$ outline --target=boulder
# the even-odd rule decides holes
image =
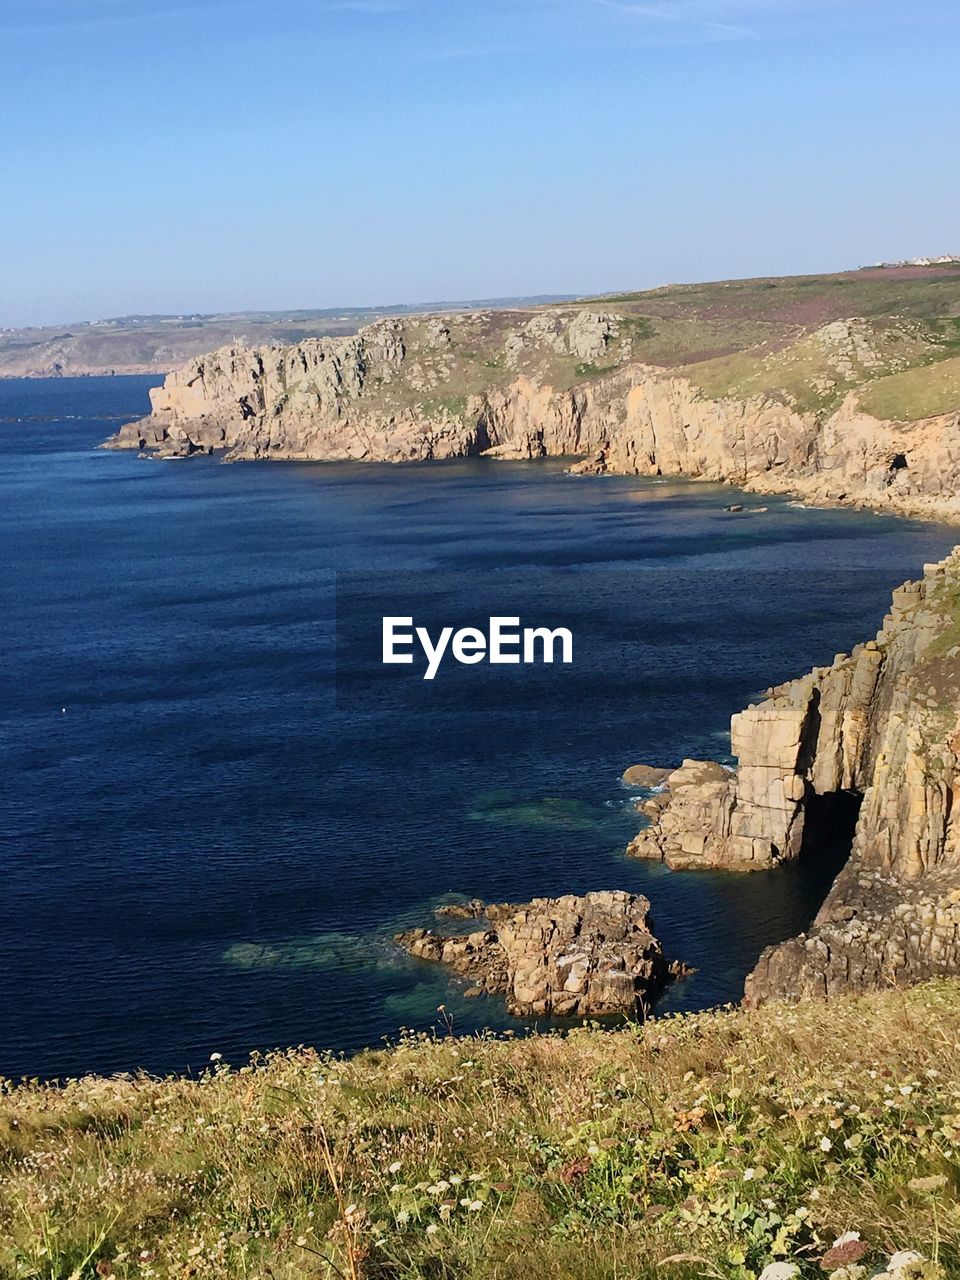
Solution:
[[[503,994],[510,1012],[518,1016],[593,1016],[634,1013],[672,977],[688,972],[681,965],[667,966],[660,944],[651,931],[649,899],[622,891],[599,891],[580,896],[569,895],[554,899],[538,898],[524,904],[491,904],[483,910],[488,927],[462,935],[441,935],[424,928],[399,934],[395,940],[416,958],[442,962],[469,981],[471,993]]]
[[[638,764],[628,768],[622,775],[622,781],[628,785],[648,789],[655,788],[664,782],[671,772],[668,768],[658,767],[642,764]]]

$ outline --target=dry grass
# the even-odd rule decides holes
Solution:
[[[793,1260],[807,1277],[826,1275],[818,1261],[839,1234],[860,1231],[868,1263],[901,1248],[916,1248],[932,1261],[926,1275],[958,1274],[960,1217],[955,1197],[960,1165],[960,984],[938,983],[911,992],[755,1012],[723,1011],[607,1033],[597,1029],[520,1041],[415,1039],[343,1062],[305,1050],[277,1055],[234,1070],[216,1062],[201,1080],[87,1079],[56,1087],[33,1084],[8,1089],[0,1104],[0,1274],[6,1277],[217,1277],[516,1278],[754,1277],[773,1259]]]

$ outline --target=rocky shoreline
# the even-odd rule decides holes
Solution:
[[[804,411],[785,396],[766,394],[743,399],[709,397],[685,375],[635,361],[626,318],[610,312],[584,309],[546,314],[472,315],[379,321],[350,338],[312,339],[287,347],[228,347],[191,361],[152,392],[150,415],[124,427],[105,444],[173,457],[222,450],[226,460],[336,460],[401,462],[472,456],[519,459],[555,456],[581,458],[571,470],[590,474],[667,475],[729,483],[760,493],[791,494],[813,502],[868,507],[923,518],[960,522],[960,412],[904,423],[879,420],[865,411],[854,388],[829,412]],[[480,363],[477,350],[485,341],[491,356]]]
[[[674,871],[772,872],[790,861],[824,858],[824,849],[846,842],[850,855],[807,933],[765,950],[745,983],[747,1005],[884,989],[960,972],[960,547],[941,562],[925,566],[924,577],[897,588],[879,634],[827,666],[768,691],[766,699],[733,717],[730,730],[737,766],[686,759],[677,770],[640,764],[627,769],[623,780],[648,792],[638,806],[649,821],[627,848],[628,856],[662,860]],[[444,963],[471,985],[468,994],[501,994],[517,1016],[593,1016],[642,1010],[684,966],[668,963],[652,930],[649,901],[641,896],[609,891],[515,905],[474,903],[440,910],[481,925],[464,934],[416,929],[396,939],[414,957]]]
[[[615,313],[583,308],[561,312],[381,320],[350,338],[313,340],[282,348],[229,347],[191,362],[151,393],[152,412],[105,443],[173,457],[223,450],[225,459],[421,460],[484,455],[497,459],[579,455],[574,472],[680,476],[942,520],[960,520],[960,412],[899,424],[869,416],[852,389],[830,414],[804,412],[780,397],[710,399],[686,377],[633,361],[629,324]],[[776,690],[731,720],[733,769],[714,761],[684,761],[677,770],[638,768],[630,780],[653,791],[642,805],[649,822],[627,849],[631,856],[659,859],[675,870],[768,871],[787,861],[818,856],[817,823],[851,840],[851,855],[808,933],[765,952],[746,984],[747,1003],[871,989],[960,971],[960,765],[960,550],[894,592],[891,610],[876,638]],[[501,993],[516,1012],[594,1014],[654,995],[668,969],[647,922],[649,903],[598,894],[484,909],[488,927],[466,938],[423,932],[400,939],[414,955],[443,961],[484,991]],[[571,970],[565,957],[586,928],[585,969]],[[599,898],[616,917],[590,933]],[[597,364],[615,347],[619,363],[607,368]],[[490,351],[482,374],[465,367]]]
[[[836,658],[833,664],[771,690],[765,700],[732,717],[731,736],[736,769],[709,761],[686,761],[666,778],[661,791],[641,804],[650,821],[627,849],[632,856],[661,859],[674,870],[769,871],[785,862],[819,856],[825,834],[849,834],[850,856],[807,934],[765,951],[746,983],[747,1004],[874,990],[960,971],[960,551],[926,567],[921,581],[906,583],[893,593],[891,608],[877,637]]]

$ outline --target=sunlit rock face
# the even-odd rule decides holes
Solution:
[[[641,807],[649,822],[627,849],[634,856],[662,859],[674,869],[768,870],[799,857],[816,857],[822,832],[807,839],[809,816],[822,797],[863,797],[848,859],[808,934],[767,950],[746,983],[747,1003],[876,988],[960,971],[960,771],[960,549],[893,593],[891,610],[876,638],[837,658],[834,663],[770,691],[766,700],[733,717],[730,736],[738,764],[733,770],[714,762],[686,760]]]
[[[398,935],[397,942],[417,958],[444,963],[471,983],[470,993],[504,995],[509,1012],[519,1016],[593,1016],[635,1012],[638,1006],[661,989],[671,973],[649,922],[650,903],[645,897],[620,891],[599,891],[585,895],[533,900],[524,904],[473,904],[466,910],[484,926],[465,934],[443,935],[422,928]]]
[[[816,501],[850,503],[945,519],[960,519],[960,413],[905,423],[883,422],[863,411],[855,389],[830,413],[802,412],[785,396],[709,398],[684,375],[638,362],[625,319],[592,308],[544,314],[490,313],[380,320],[351,337],[309,339],[293,345],[253,348],[238,344],[192,360],[152,393],[151,415],[122,428],[108,444],[178,456],[223,449],[227,459],[300,459],[404,462],[483,454],[503,458],[580,456],[576,471],[676,476],[736,483],[763,492],[796,493]]]

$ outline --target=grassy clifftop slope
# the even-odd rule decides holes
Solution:
[[[0,1275],[7,1277],[316,1277],[626,1280],[657,1276],[784,1280],[860,1280],[870,1272],[912,1280],[956,1276],[960,1262],[960,983],[940,982],[911,990],[805,1006],[723,1011],[606,1032],[595,1030],[515,1041],[422,1039],[341,1062],[303,1051],[274,1056],[233,1072],[218,1061],[201,1080],[86,1079],[58,1088],[26,1084],[0,1096]],[[924,1260],[901,1257],[889,1268],[890,1254],[914,1249]]]
[[[709,395],[747,397],[762,393],[784,393],[801,409],[834,408],[847,390],[960,356],[960,262],[932,267],[873,268],[831,275],[773,278],[671,287],[643,294],[612,295],[608,303],[644,319],[654,332],[646,349],[639,347],[637,358],[682,371]],[[878,388],[866,408],[877,417],[910,420],[945,412],[960,406],[960,395],[946,394],[937,374],[922,375],[905,384]]]

